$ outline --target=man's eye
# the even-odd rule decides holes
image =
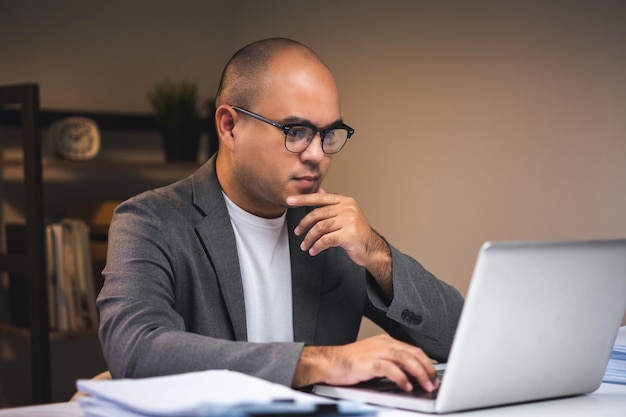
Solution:
[[[330,145],[338,140],[335,129],[327,132],[324,138],[325,144],[327,141]]]
[[[303,140],[308,139],[311,135],[312,137],[312,133],[311,129],[304,126],[293,126],[289,131],[289,136],[296,140]]]

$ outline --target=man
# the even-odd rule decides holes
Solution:
[[[327,193],[320,187],[333,158],[354,131],[341,121],[338,90],[330,71],[309,48],[288,39],[267,39],[244,47],[233,56],[224,70],[217,96],[215,119],[220,142],[219,152],[191,176],[174,184],[133,197],[117,208],[111,225],[104,286],[97,300],[101,315],[100,336],[105,357],[113,377],[140,377],[212,369],[232,369],[298,388],[316,383],[351,384],[377,377],[387,377],[408,391],[416,381],[429,392],[439,385],[431,359],[446,360],[462,306],[462,298],[456,290],[433,277],[418,262],[395,249],[371,228],[356,202],[348,197]],[[363,314],[394,336],[381,335],[355,342]]]

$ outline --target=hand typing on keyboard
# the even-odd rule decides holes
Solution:
[[[403,391],[410,392],[417,386],[428,392],[434,392],[439,387],[439,380],[431,359],[419,348],[397,340],[385,334],[383,334],[340,346],[306,346],[303,350],[293,383],[294,388],[319,383],[324,383],[332,385],[352,385],[378,377],[383,377],[392,381]]]

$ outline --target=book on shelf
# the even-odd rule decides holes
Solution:
[[[96,329],[98,317],[95,302],[94,274],[90,247],[89,228],[84,221],[75,219],[64,219],[58,222],[47,224],[45,230],[46,252],[46,283],[48,296],[50,329],[62,331],[72,331]],[[10,308],[11,325],[18,327],[25,327],[29,325],[28,308],[28,282],[25,275],[11,274],[9,278]],[[11,253],[25,253],[26,247],[25,225],[6,224],[7,251]]]

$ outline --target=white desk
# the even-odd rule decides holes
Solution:
[[[537,416],[598,417],[626,417],[626,385],[608,384],[603,384],[597,391],[592,394],[563,399],[553,400],[465,412],[459,413],[447,414],[443,416],[484,417],[496,416],[500,417]],[[0,409],[0,417],[85,417],[77,402],[68,402],[8,409]],[[423,416],[423,414],[399,410],[382,410],[379,417],[410,417]]]

